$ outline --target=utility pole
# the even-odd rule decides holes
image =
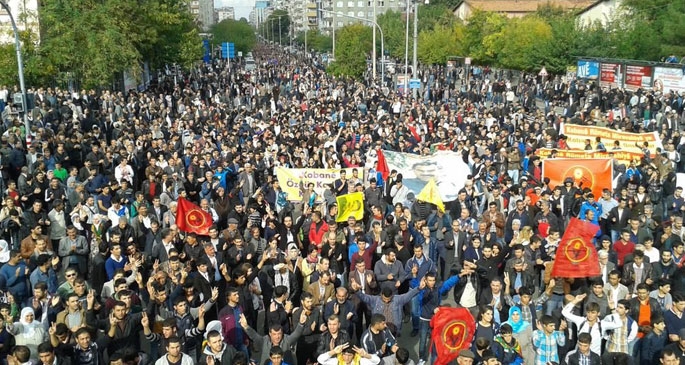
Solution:
[[[418,75],[417,68],[417,54],[418,32],[418,14],[419,4],[418,0],[415,0],[414,5],[414,14],[413,45],[413,60],[412,67],[413,65],[412,74],[412,78],[416,79]],[[418,89],[413,89],[412,94],[416,100]]]
[[[28,114],[26,97],[27,97],[24,77],[23,60],[21,49],[21,43],[19,37],[19,32],[17,28],[15,20],[8,5],[4,0],[0,0],[0,6],[7,12],[10,19],[14,34],[16,55],[18,66],[18,73],[20,85],[20,89],[22,96],[21,101],[23,112],[23,118],[25,129],[26,148],[30,147],[32,138],[31,133],[31,127],[28,118]]]
[[[403,93],[406,95],[408,92],[408,64],[409,42],[409,28],[410,4],[410,0],[406,0],[406,14],[405,18],[406,22],[405,43],[405,57],[404,80],[404,88]]]
[[[372,55],[372,63],[374,82],[375,84],[375,80],[377,77],[377,66],[376,61],[377,63],[376,44],[376,27],[373,27],[373,38],[372,42],[373,46]],[[373,21],[375,22],[377,21],[376,4],[377,0],[371,0],[373,3]]]
[[[279,45],[282,45],[281,33],[282,33],[281,23],[281,19],[282,15],[279,15],[278,19],[279,25]],[[416,51],[416,46],[415,49]]]

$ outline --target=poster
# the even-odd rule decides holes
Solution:
[[[620,150],[643,155],[641,148],[644,142],[648,142],[651,154],[655,157],[657,146],[663,150],[662,142],[657,132],[645,133],[635,133],[627,132],[601,127],[576,125],[563,123],[561,126],[560,133],[568,137],[567,142],[570,148],[576,150],[584,150],[586,139],[591,139],[593,148],[595,145],[595,138],[600,137],[607,150],[612,150],[615,141],[619,141]]]
[[[340,169],[293,169],[281,167],[276,167],[276,175],[281,187],[286,194],[289,201],[302,201],[303,197],[303,191],[311,181],[314,185],[314,190],[318,195],[317,202],[323,201],[323,192],[327,189],[326,185],[331,183],[340,178]],[[355,179],[354,175],[353,168],[345,168],[347,180]],[[363,183],[363,178],[364,168],[356,168],[357,172],[357,177]]]
[[[619,88],[623,87],[623,69],[621,64],[615,63],[600,63],[600,86],[604,87],[615,88]]]
[[[641,88],[644,89],[648,89],[652,87],[652,66],[636,66],[626,65],[625,87],[626,89],[634,91]]]
[[[422,156],[413,154],[396,152],[383,150],[389,170],[396,170],[403,175],[403,184],[409,188],[415,194],[419,194],[424,187],[433,177],[436,181],[441,198],[445,203],[457,199],[458,191],[464,187],[467,175],[471,173],[469,166],[463,162],[461,154],[450,151],[439,151],[429,156]]]
[[[579,60],[577,64],[576,74],[579,79],[596,80],[599,78],[599,62],[593,61]]]
[[[580,186],[583,188],[591,188],[596,200],[600,198],[603,189],[612,189],[613,172],[612,159],[547,159],[542,161],[542,176],[550,179],[550,187],[562,186],[565,178],[569,177],[573,179],[576,186]]]
[[[653,90],[665,93],[669,93],[673,91],[682,93],[685,92],[685,73],[683,72],[683,68],[655,67],[654,70],[654,75]]]

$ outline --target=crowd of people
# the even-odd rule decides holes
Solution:
[[[73,91],[34,87],[35,107],[30,110],[32,142],[26,147],[24,125],[8,103],[8,88],[0,87],[3,128],[0,143],[0,161],[4,194],[0,214],[0,360],[8,364],[77,365],[310,364],[421,364],[434,362],[430,320],[445,304],[469,309],[476,321],[472,345],[458,353],[457,364],[676,364],[685,357],[685,255],[683,219],[685,200],[675,174],[685,170],[680,154],[684,99],[678,94],[608,90],[570,78],[524,76],[515,84],[506,72],[477,69],[468,76],[462,67],[421,67],[420,76],[428,86],[415,99],[369,81],[359,81],[327,75],[311,54],[298,54],[262,44],[254,52],[258,68],[247,72],[238,62],[205,64],[176,78],[163,78],[143,92]],[[614,185],[597,197],[571,179],[552,187],[541,173],[537,148],[566,148],[559,131],[560,123],[599,125],[631,132],[658,131],[665,147],[625,166],[617,164]],[[422,200],[401,198],[403,171],[392,171],[384,181],[367,162],[368,152],[378,149],[426,155],[436,143],[459,153],[473,171],[444,210]],[[600,277],[573,279],[552,277],[550,269],[566,225],[573,216],[597,224]],[[284,193],[274,168],[357,168],[365,177],[343,175],[319,195],[309,183],[296,198]],[[207,236],[179,230],[176,200],[183,197],[213,217]],[[364,192],[364,218],[337,220],[336,197],[355,191]],[[405,344],[418,342],[418,354]]]

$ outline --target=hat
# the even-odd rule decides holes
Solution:
[[[601,241],[605,241],[606,240],[611,241],[611,238],[607,235],[602,235],[601,237]]]
[[[294,243],[290,243],[289,245],[288,243],[287,249],[290,250],[298,250],[298,246]]]
[[[473,359],[475,359],[475,356],[473,352],[469,350],[464,349],[459,352],[459,357]]]
[[[564,181],[564,183],[573,183],[573,179],[570,177],[566,177]]]
[[[229,218],[227,221],[228,224],[237,224],[239,223],[237,219],[233,218]]]

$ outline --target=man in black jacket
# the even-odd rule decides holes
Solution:
[[[578,336],[578,342],[577,349],[572,351],[568,353],[562,362],[563,365],[577,365],[582,364],[593,365],[597,365],[601,364],[600,355],[595,353],[590,350],[590,345],[592,338],[589,333],[580,333]]]

